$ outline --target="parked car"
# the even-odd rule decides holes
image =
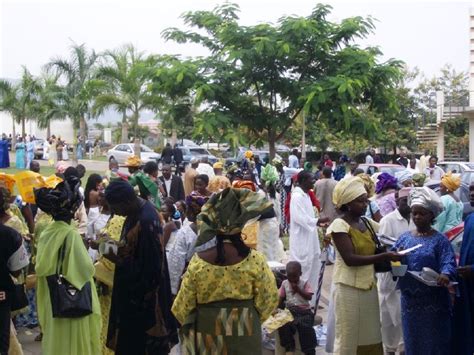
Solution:
[[[213,164],[218,161],[218,158],[210,153],[207,149],[197,146],[179,146],[181,147],[177,147],[182,151],[183,155],[183,167],[186,167],[190,162],[193,158],[202,159],[200,158],[205,157],[207,156],[209,163]]]
[[[34,158],[37,159],[41,159],[43,158],[44,146],[44,139],[36,139],[33,141],[34,145]]]
[[[466,162],[457,162],[443,161],[436,164],[440,167],[446,172],[451,172],[454,174],[461,174],[469,170],[474,170],[474,163]]]
[[[119,144],[114,147],[107,152],[107,159],[114,158],[121,164],[125,163],[128,157],[135,155],[134,150],[134,143],[122,143],[124,144]],[[144,144],[141,144],[141,148],[140,157],[143,163],[145,163],[149,161],[153,161],[157,162],[161,159],[161,155],[155,152]]]
[[[358,168],[363,169],[366,174],[372,175],[375,173],[381,173],[385,172],[391,174],[393,177],[398,172],[406,170],[407,169],[403,166],[396,164],[367,164],[363,163],[365,164],[360,164],[359,163]]]

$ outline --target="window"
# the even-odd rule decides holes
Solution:
[[[153,150],[152,150],[148,147],[144,145],[141,145],[141,152],[153,152]]]

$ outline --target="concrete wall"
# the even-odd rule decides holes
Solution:
[[[73,143],[73,126],[71,121],[68,119],[63,121],[53,121],[51,125],[51,133],[64,139],[69,143]],[[5,133],[8,135],[12,133],[12,120],[9,114],[4,112],[0,112],[0,134]],[[38,128],[35,122],[26,122],[26,134],[33,135],[38,138],[46,138],[46,130]],[[16,123],[16,133],[21,135],[21,125]]]

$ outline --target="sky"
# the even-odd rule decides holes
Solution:
[[[0,77],[12,79],[20,77],[23,64],[35,75],[40,73],[42,66],[54,57],[67,57],[71,43],[83,43],[99,52],[108,49],[116,48],[125,43],[132,43],[140,50],[148,53],[194,55],[205,55],[206,51],[195,45],[181,45],[161,39],[161,32],[168,27],[184,27],[179,15],[188,10],[210,10],[222,1],[206,0],[175,0],[171,1],[147,0],[35,0],[0,0]],[[360,44],[379,46],[384,54],[383,59],[394,58],[403,60],[410,68],[417,67],[429,77],[437,74],[442,66],[449,62],[457,71],[467,71],[469,63],[469,10],[474,4],[469,1],[460,2],[450,1],[385,1],[369,2],[355,1],[347,2],[324,1],[334,7],[329,19],[336,21],[353,16],[372,16],[377,19],[375,33]],[[308,15],[318,1],[300,0],[234,0],[241,8],[241,23],[247,25],[265,22],[275,22],[283,15]]]

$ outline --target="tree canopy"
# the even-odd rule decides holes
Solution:
[[[322,120],[339,129],[349,130],[362,114],[363,109],[382,113],[397,109],[393,94],[395,85],[400,76],[401,61],[392,60],[382,63],[378,62],[381,54],[378,48],[361,48],[355,43],[356,39],[365,38],[374,28],[372,18],[355,17],[344,19],[339,23],[328,21],[331,6],[318,4],[310,15],[305,17],[289,16],[282,17],[275,25],[267,23],[250,26],[239,25],[239,5],[226,3],[210,11],[187,12],[182,17],[190,30],[171,28],[164,31],[164,38],[182,43],[199,43],[210,51],[209,57],[200,59],[200,79],[196,85],[196,101],[201,104],[201,118],[215,125],[217,130],[227,129],[233,131],[242,125],[257,137],[269,142],[271,155],[275,154],[275,143],[282,138],[301,112],[305,112],[309,120]]]

